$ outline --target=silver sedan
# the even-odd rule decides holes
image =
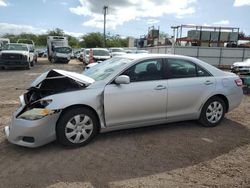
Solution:
[[[10,126],[6,126],[4,130],[8,140],[12,143],[23,146],[30,147],[37,147],[45,144],[57,139],[61,144],[69,146],[82,146],[88,143],[94,138],[97,133],[101,132],[167,123],[188,120],[198,120],[202,126],[211,127],[218,125],[223,119],[225,114],[235,108],[240,104],[243,95],[242,88],[242,83],[239,77],[232,73],[222,71],[198,59],[184,56],[153,54],[130,54],[123,56],[115,57],[92,67],[81,74],[60,70],[51,70],[43,74],[36,79],[26,93],[20,96],[20,108],[15,111],[12,117],[12,121]]]

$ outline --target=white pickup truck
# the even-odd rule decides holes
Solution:
[[[34,64],[34,49],[30,48],[31,47],[27,44],[15,43],[10,43],[5,45],[4,45],[0,52],[0,67],[5,68],[18,67],[22,67],[26,69],[30,69]]]

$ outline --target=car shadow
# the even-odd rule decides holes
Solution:
[[[226,118],[219,126],[212,128],[206,128],[202,127],[194,121],[176,123],[126,130],[117,131],[108,133],[99,134],[94,141],[84,147],[71,149],[54,142],[42,147],[33,149],[16,146],[4,141],[0,142],[0,148],[1,152],[0,159],[0,178],[1,184],[8,188],[17,185],[21,187],[26,185],[38,187],[45,187],[53,184],[58,181],[65,182],[90,182],[96,187],[108,187],[108,182],[128,179],[151,175],[189,166],[205,161],[209,160],[226,153],[236,148],[250,143],[250,131],[242,125]]]

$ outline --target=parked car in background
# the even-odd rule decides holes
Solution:
[[[87,65],[88,63],[89,65],[90,61],[91,56],[90,55],[92,49],[93,56],[92,59],[93,57],[93,61],[92,63],[99,63],[106,60],[111,58],[110,54],[108,50],[104,48],[93,48],[91,49],[90,48],[89,55],[89,59]]]
[[[36,50],[38,55],[38,57],[48,57],[43,55],[46,53],[47,53],[47,49],[45,48],[43,49],[38,49]]]
[[[129,54],[146,54],[150,53],[146,50],[139,50],[135,49],[137,50],[126,50],[125,52]]]
[[[122,48],[109,48],[110,53],[111,57],[118,56],[126,54],[125,50]]]
[[[105,132],[114,130],[132,128],[188,120],[198,120],[204,127],[213,127],[219,124],[223,119],[225,114],[238,106],[241,102],[243,96],[241,79],[233,73],[222,71],[198,59],[185,56],[158,54],[127,54],[129,55],[115,57],[100,63],[80,74],[61,70],[51,70],[40,75],[31,85],[27,92],[20,97],[20,107],[13,114],[10,126],[6,126],[4,129],[7,139],[12,143],[23,146],[30,147],[37,147],[53,141],[57,139],[61,144],[69,146],[82,146],[88,143],[100,132]]]
[[[83,58],[82,62],[83,60],[83,64],[88,64],[89,62],[89,55],[90,49],[86,48],[87,49],[83,49],[82,54],[82,60]]]
[[[5,44],[9,44],[10,42],[11,41],[7,38],[0,38],[0,51],[2,49]]]
[[[233,63],[233,65],[231,67],[231,71],[235,73],[244,74],[250,74],[250,59],[247,59],[242,62],[237,62]]]
[[[11,43],[4,45],[1,51],[0,52],[0,67],[5,68],[18,67],[22,67],[27,69],[31,69],[29,68],[34,65],[34,60],[35,62],[34,55],[34,49],[31,49],[29,45],[27,44],[14,43]]]

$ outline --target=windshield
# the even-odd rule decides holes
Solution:
[[[112,52],[126,52],[122,49],[118,48],[116,49],[112,49]]]
[[[20,44],[6,44],[3,46],[3,50],[11,50],[24,51],[28,51],[28,49],[26,45]]]
[[[132,61],[133,60],[126,58],[116,57],[102,62],[97,65],[94,66],[87,70],[83,72],[83,74],[97,81],[100,80],[102,80],[106,78],[119,68]]]
[[[93,49],[93,55],[96,56],[110,56],[109,52],[106,50]]]
[[[72,51],[73,50],[69,47],[56,47],[55,50],[55,52],[60,53],[71,53]]]

